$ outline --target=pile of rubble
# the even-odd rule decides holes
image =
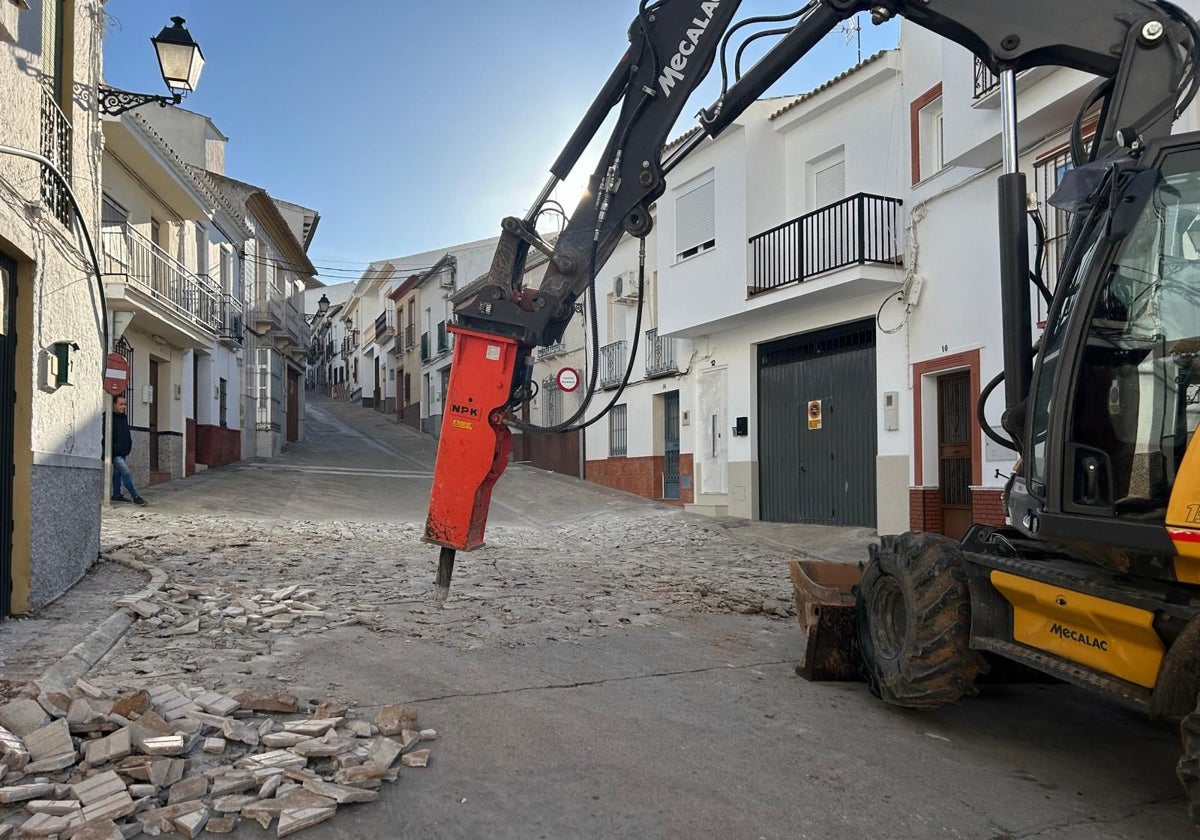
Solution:
[[[170,581],[159,592],[127,596],[117,600],[117,606],[130,610],[139,617],[139,629],[163,636],[179,636],[201,633],[212,636],[246,632],[298,632],[325,627],[328,614],[325,605],[314,600],[314,589],[302,589],[300,584],[291,584],[278,589],[266,589],[246,593],[237,583],[223,582],[201,585]],[[354,619],[333,624],[353,623]]]
[[[69,692],[39,691],[35,685],[0,707],[0,840],[10,837],[114,840],[173,832],[192,838],[203,832],[231,833],[242,818],[257,821],[265,830],[276,820],[276,837],[284,837],[333,817],[339,805],[374,801],[383,782],[397,780],[400,766],[426,767],[430,750],[419,745],[437,738],[434,729],[419,730],[417,710],[401,704],[384,706],[373,721],[351,718],[348,706],[328,700],[302,711],[295,696],[277,691],[244,690],[231,696],[197,687],[164,685],[112,695],[81,679]]]

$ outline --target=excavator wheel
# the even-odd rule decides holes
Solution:
[[[1191,819],[1194,825],[1200,828],[1200,705],[1197,710],[1185,717],[1181,724],[1183,754],[1177,766],[1177,774],[1188,798]]]
[[[975,693],[974,678],[987,668],[981,656],[969,648],[970,600],[965,571],[953,541],[939,535],[912,532],[901,536],[884,536],[879,547],[872,546],[871,558],[862,575],[856,604],[858,637],[868,683],[872,693],[891,704],[925,710],[952,703]]]

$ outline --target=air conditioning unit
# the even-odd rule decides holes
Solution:
[[[617,275],[614,279],[613,286],[613,296],[618,300],[637,300],[638,296],[638,292],[636,278],[636,272],[629,270]]]

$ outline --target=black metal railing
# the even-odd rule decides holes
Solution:
[[[375,320],[375,336],[377,342],[385,339],[394,333],[394,310],[384,310]]]
[[[613,388],[618,386],[624,377],[628,363],[627,349],[628,345],[626,340],[620,340],[604,346],[600,350],[600,356],[599,387],[604,388]]]
[[[423,332],[421,336],[420,347],[420,357],[422,361],[429,361],[430,357],[429,335],[427,332]]]
[[[239,343],[243,342],[243,304],[237,296],[229,294],[221,294],[219,306],[220,311],[219,338],[235,341]]]
[[[657,329],[647,330],[645,337],[645,349],[646,377],[651,378],[673,374],[678,372],[676,357],[676,340],[669,337],[659,337]]]
[[[53,164],[68,182],[73,181],[72,166],[73,128],[57,103],[50,89],[43,89],[41,110],[40,153]],[[65,225],[70,225],[73,211],[65,188],[52,171],[42,164],[42,198],[56,218]]]
[[[445,320],[437,324],[436,332],[437,344],[437,353],[445,353],[449,348],[449,340]]]
[[[406,351],[415,346],[416,341],[415,326],[414,324],[409,324],[405,327],[404,340],[404,347]]]
[[[749,294],[753,295],[849,266],[870,263],[893,265],[902,265],[903,257],[900,224],[901,199],[860,193],[785,223],[750,239],[752,273]]]
[[[999,84],[999,79],[987,66],[977,55],[974,59],[974,76],[973,95],[974,99],[980,99],[995,90]]]

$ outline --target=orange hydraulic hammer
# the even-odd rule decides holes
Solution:
[[[506,468],[511,449],[511,433],[503,421],[504,409],[510,399],[516,365],[521,362],[519,344],[513,339],[456,327],[448,328],[455,337],[448,391],[443,395],[443,419],[423,542],[442,546],[435,585],[439,602],[448,594],[456,550],[470,550],[481,546],[494,484]]]

